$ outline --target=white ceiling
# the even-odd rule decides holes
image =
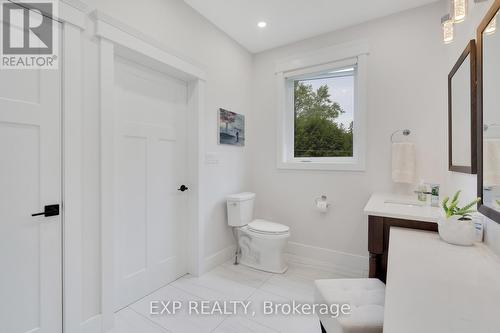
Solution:
[[[437,1],[435,0],[183,0],[189,5],[251,52],[255,53],[294,42],[327,32],[336,30],[409,9]],[[267,21],[267,27],[263,29],[257,27],[258,21]]]

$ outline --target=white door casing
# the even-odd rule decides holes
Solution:
[[[102,259],[101,264],[102,276],[101,303],[103,331],[111,331],[114,326],[114,313],[116,305],[116,286],[115,230],[117,225],[115,208],[114,187],[115,140],[114,79],[114,63],[117,55],[130,59],[187,82],[187,117],[189,125],[187,129],[187,149],[188,163],[186,171],[189,187],[187,205],[187,242],[183,245],[187,251],[188,272],[196,275],[203,271],[203,239],[204,229],[201,211],[203,204],[200,194],[204,188],[202,180],[204,148],[205,140],[204,132],[205,120],[204,110],[205,104],[205,89],[206,74],[203,68],[184,58],[170,52],[168,47],[160,44],[126,24],[95,10],[92,14],[95,20],[95,35],[99,38],[100,88],[100,99],[101,143],[100,147],[101,173],[100,213],[101,219],[101,245]]]
[[[45,205],[61,204],[61,70],[3,70],[0,74],[0,266],[2,271],[0,275],[0,331],[12,333],[53,333],[62,332],[62,225],[61,215],[49,217],[40,216],[32,217],[32,213],[42,212]]]
[[[187,194],[177,190],[181,184],[186,184],[187,168],[186,124],[187,120],[187,83],[183,81],[119,57],[115,57],[114,80],[114,128],[115,136],[114,143],[115,159],[114,163],[115,237],[115,310],[122,308],[174,280],[187,272],[186,257]]]

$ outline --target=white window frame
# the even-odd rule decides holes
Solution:
[[[352,43],[328,47],[313,53],[287,60],[278,64],[276,70],[278,94],[278,109],[277,132],[278,136],[277,159],[277,168],[282,169],[315,170],[350,171],[364,171],[366,162],[366,118],[367,96],[367,66],[368,46],[364,43]],[[327,71],[345,68],[356,65],[354,114],[353,137],[353,157],[327,157],[305,158],[294,158],[294,96],[293,81],[298,79]]]

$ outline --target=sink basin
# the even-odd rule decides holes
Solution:
[[[389,199],[384,201],[385,204],[399,205],[403,206],[418,207],[422,207],[426,204],[425,203],[417,201],[411,200],[396,200],[398,199],[390,200]]]
[[[440,208],[431,206],[426,202],[418,201],[416,195],[406,194],[384,193],[373,193],[364,209],[365,214],[369,216],[383,217],[435,223],[438,221],[441,215]]]

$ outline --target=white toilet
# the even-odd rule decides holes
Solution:
[[[283,273],[288,269],[284,256],[284,250],[287,240],[290,236],[290,228],[284,225],[260,219],[253,220],[253,213],[255,194],[247,192],[245,193],[235,194],[227,197],[228,222],[229,226],[236,228],[236,232],[240,253],[238,257],[241,264],[260,270],[276,273]]]

